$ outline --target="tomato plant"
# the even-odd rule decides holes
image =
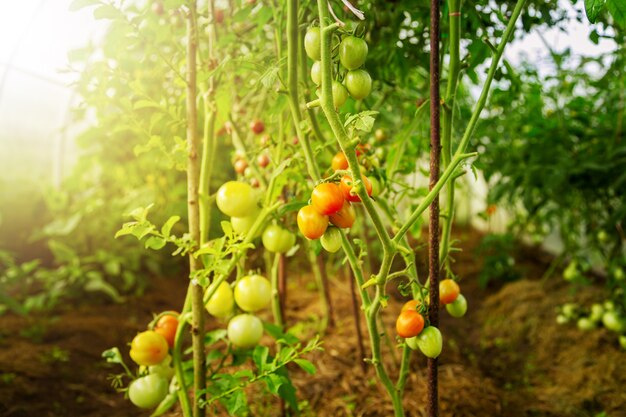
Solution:
[[[276,253],[286,253],[296,244],[296,238],[294,234],[278,225],[269,225],[263,233],[262,238],[263,245],[268,251]]]
[[[234,297],[233,292],[230,286],[227,282],[221,282],[206,303],[206,308],[209,313],[214,316],[220,318],[228,317],[232,314],[234,306]]]
[[[424,319],[420,313],[415,310],[407,309],[401,312],[397,319],[396,324],[396,330],[399,336],[405,338],[409,338],[417,336],[423,330],[424,326]]]
[[[256,211],[256,202],[254,192],[250,185],[242,182],[230,181],[221,186],[218,190],[216,200],[218,208],[225,214],[232,217],[244,217],[252,212]]]
[[[360,202],[361,198],[357,195],[354,189],[355,184],[354,183],[349,175],[346,175],[341,178],[340,186],[343,193],[345,199],[351,202]],[[367,177],[363,175],[361,178],[363,186],[364,186],[368,195],[371,196],[372,194],[372,184]]]
[[[328,226],[329,218],[328,216],[320,213],[311,205],[307,205],[299,210],[297,217],[297,222],[300,232],[308,239],[314,240],[320,238],[325,232]]]
[[[335,227],[328,227],[325,233],[320,237],[320,242],[323,248],[327,251],[333,253],[337,252],[341,247],[342,241],[341,233],[339,229]]]
[[[361,100],[365,98],[370,94],[372,87],[372,80],[368,72],[359,68],[358,70],[349,71],[346,76],[345,82],[347,90],[352,97],[357,100]]]
[[[326,215],[332,215],[338,212],[343,207],[344,201],[344,195],[339,186],[333,183],[323,183],[316,186],[313,190],[311,197],[311,203],[314,209],[321,214]]]
[[[163,336],[163,335],[151,330],[138,333],[131,342],[130,355],[131,357],[137,364],[146,366],[159,364],[161,362],[165,359],[168,353],[168,342]]]
[[[129,385],[128,394],[130,401],[139,408],[151,408],[155,407],[164,399],[168,392],[168,383],[166,379],[160,375],[155,374],[151,374],[136,379]]]
[[[235,284],[234,297],[235,301],[240,308],[247,312],[255,312],[269,306],[271,299],[271,287],[270,283],[265,277],[258,275],[251,275],[242,278]]]
[[[231,319],[228,324],[228,337],[232,344],[238,348],[247,349],[256,346],[260,341],[263,334],[263,324],[259,318],[250,314],[240,314]]]
[[[178,327],[178,320],[176,316],[171,314],[165,314],[158,320],[154,328],[155,332],[163,336],[167,342],[170,348],[173,347],[175,338],[176,331]]]
[[[439,284],[439,296],[441,304],[450,304],[456,300],[460,293],[460,288],[458,284],[454,280],[450,279],[444,279]]]
[[[367,43],[362,39],[352,36],[347,36],[342,41],[339,48],[339,56],[341,64],[348,70],[354,70],[362,66],[367,58],[368,50]]]
[[[356,212],[349,200],[345,200],[342,207],[338,212],[334,214],[329,217],[329,221],[334,225],[340,228],[351,228],[355,221],[356,217]]]

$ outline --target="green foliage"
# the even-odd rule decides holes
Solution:
[[[482,288],[486,288],[491,281],[502,283],[510,282],[520,278],[520,274],[515,265],[515,260],[512,255],[515,245],[515,235],[508,234],[489,234],[482,239],[480,244],[476,249],[476,255],[482,259],[483,265],[478,278],[479,284]]]
[[[600,264],[607,272],[607,297],[620,304],[624,303],[625,282],[615,279],[611,272],[626,265],[626,248],[622,229],[626,219],[626,203],[623,192],[626,185],[626,138],[623,127],[626,120],[623,109],[625,89],[624,78],[626,63],[623,46],[624,36],[617,31],[615,41],[621,47],[610,57],[574,59],[567,50],[562,53],[551,51],[556,70],[555,75],[541,76],[532,65],[526,64],[517,69],[516,82],[496,89],[492,97],[493,107],[482,126],[479,136],[484,153],[477,164],[483,171],[490,185],[488,203],[505,203],[514,208],[516,230],[528,233],[539,241],[552,230],[557,231],[564,245],[563,254],[583,264]],[[583,284],[591,282],[580,274],[569,274],[566,269],[566,276],[581,276],[579,280],[567,279]],[[601,73],[592,75],[592,69],[605,68]]]

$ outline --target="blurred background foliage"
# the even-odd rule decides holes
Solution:
[[[150,219],[157,225],[172,215],[182,216],[178,232],[183,234],[186,210],[184,104],[184,21],[181,0],[124,2],[123,12],[111,3],[85,0],[81,3],[100,3],[93,15],[111,22],[102,43],[73,51],[69,56],[71,67],[81,75],[75,85],[82,102],[73,111],[70,124],[86,123],[88,127],[75,138],[81,157],[59,187],[0,183],[4,197],[0,202],[0,296],[6,307],[22,312],[54,306],[59,300],[85,293],[121,300],[124,295],[142,291],[153,276],[182,274],[184,265],[165,252],[146,251],[132,240],[112,238],[133,208],[154,204]],[[546,75],[530,60],[517,68],[506,62],[497,73],[497,83],[475,137],[481,155],[476,164],[488,183],[487,203],[509,208],[517,238],[527,234],[542,237],[557,229],[563,241],[563,259],[585,259],[577,265],[592,265],[594,256],[600,256],[602,269],[615,278],[614,271],[626,267],[623,226],[625,217],[626,145],[624,141],[624,26],[610,9],[600,11],[591,39],[612,38],[619,49],[607,56],[583,58],[564,52],[550,51],[557,72]],[[399,1],[360,1],[357,5],[369,18],[362,24],[370,47],[366,68],[375,80],[373,92],[363,105],[350,99],[343,111],[354,113],[364,107],[380,111],[375,127],[387,131],[386,143],[376,143],[382,160],[403,149],[398,172],[417,175],[428,153],[428,118],[425,110],[415,115],[428,96],[428,6]],[[249,121],[261,116],[271,135],[285,134],[287,127],[278,125],[278,114],[288,109],[284,95],[275,90],[276,79],[284,75],[286,61],[275,62],[276,53],[284,49],[284,27],[267,24],[281,21],[279,8],[230,1],[217,4],[225,16],[218,28],[218,62],[209,60],[201,44],[199,63],[199,86],[206,91],[209,74],[217,77],[218,131],[228,122],[247,145],[250,161],[263,151],[257,139],[245,134]],[[491,56],[490,45],[498,42],[515,1],[492,2],[467,0],[463,4],[462,78],[457,98],[453,138],[459,140]],[[586,19],[580,10],[573,15],[551,0],[529,0],[515,37],[520,38],[530,31],[556,27],[565,29],[569,21]],[[219,135],[214,186],[236,176],[231,163],[235,155],[229,135]],[[506,237],[487,244],[485,251],[494,255],[494,268],[505,268],[483,278],[513,280],[517,275],[505,271],[510,259],[492,248],[509,251],[512,243]],[[328,162],[335,151],[329,138],[314,144],[316,156]],[[624,281],[609,278],[610,298],[623,300]],[[294,180],[307,178],[303,163],[294,162],[284,174]],[[308,22],[316,3],[309,0],[301,5],[302,20]],[[447,22],[442,20],[442,51],[447,51]],[[353,20],[337,3],[335,13],[348,22]],[[199,16],[201,34],[205,34],[206,15]],[[211,231],[218,233],[220,217],[216,217]],[[200,112],[199,131],[204,127],[204,112]],[[442,2],[443,16],[447,16],[446,2]],[[424,190],[413,190],[416,200]]]

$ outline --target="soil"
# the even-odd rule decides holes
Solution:
[[[444,335],[444,350],[440,358],[439,388],[441,416],[564,417],[626,416],[626,362],[614,335],[602,330],[582,333],[573,326],[558,326],[555,322],[555,305],[575,300],[586,305],[601,293],[593,287],[575,294],[557,275],[546,281],[539,280],[552,258],[536,248],[521,247],[514,256],[523,279],[505,285],[496,283],[485,290],[479,289],[477,277],[482,267],[474,251],[483,236],[475,231],[464,231],[458,236],[464,250],[456,255],[455,271],[463,278],[461,286],[471,308],[463,319],[453,319],[443,311],[440,326]],[[12,315],[0,316],[0,416],[93,416],[142,416],[150,414],[134,407],[112,388],[107,376],[120,370],[102,360],[101,351],[116,345],[126,354],[128,341],[151,320],[153,312],[181,308],[186,288],[183,281],[175,279],[154,279],[150,290],[143,296],[122,304],[73,303],[62,306],[52,313],[24,318]],[[304,416],[393,416],[386,393],[377,382],[371,365],[363,372],[356,339],[349,282],[345,276],[331,277],[331,293],[336,315],[336,326],[326,331],[322,350],[307,357],[318,367],[312,377],[297,368],[289,369],[300,400],[308,404]],[[293,276],[289,276],[287,322],[305,333],[319,325],[320,301],[310,273]],[[426,362],[422,355],[414,354],[404,402],[408,416],[425,416],[426,380]],[[395,319],[403,302],[399,294],[393,292],[382,318],[392,338],[390,347],[384,346],[385,358],[395,375],[394,357],[399,356],[393,332]],[[248,392],[254,416],[279,416],[276,399],[259,398],[258,388]],[[180,415],[174,410],[169,417]],[[220,323],[210,322],[212,328]]]

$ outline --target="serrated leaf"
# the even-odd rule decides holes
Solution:
[[[266,367],[267,361],[269,354],[269,347],[259,345],[255,347],[252,356],[254,362],[256,366],[260,372],[264,372]]]
[[[151,236],[146,240],[145,244],[145,248],[148,249],[159,250],[163,248],[166,244],[166,240],[160,237],[156,236]]]
[[[122,16],[121,12],[115,7],[107,4],[103,4],[93,11],[94,18],[98,20],[103,19],[113,19]]]
[[[180,220],[180,216],[175,215],[170,217],[161,228],[161,233],[165,236],[170,236],[170,233],[173,226]]]
[[[301,368],[306,372],[311,375],[314,375],[316,372],[316,367],[309,361],[305,359],[297,358],[298,359],[294,359],[294,362]]]
[[[606,0],[584,0],[585,11],[589,21],[592,23],[595,23],[598,16],[602,10],[605,6]]]
[[[100,0],[75,0],[70,4],[69,9],[71,11],[76,11],[86,7],[98,4],[102,3],[101,2]]]

